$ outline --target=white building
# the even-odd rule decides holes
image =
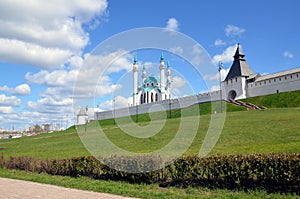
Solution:
[[[77,114],[77,125],[81,125],[89,123],[88,122],[88,118],[89,120],[87,112],[88,111],[87,108],[82,108],[78,111],[80,112]]]
[[[254,73],[245,60],[245,56],[242,52],[238,43],[237,49],[234,56],[234,60],[229,72],[226,78],[222,83],[222,89],[223,99],[241,99],[258,96],[283,92],[298,90],[300,89],[300,68],[297,68],[276,73],[262,76],[258,73]]]
[[[168,61],[166,64],[166,68],[165,66],[165,62],[163,52],[161,55],[159,67],[160,73],[160,77],[154,76],[147,76],[146,68],[147,67],[143,66],[142,73],[142,84],[138,86],[138,64],[136,56],[134,59],[133,66],[133,100],[132,104],[133,106],[138,105],[156,102],[168,99],[171,99],[171,95],[170,91],[171,85],[171,74],[170,65]]]

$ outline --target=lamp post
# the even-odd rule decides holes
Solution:
[[[220,108],[221,114],[223,112],[222,107],[222,86],[221,75],[221,71],[223,67],[223,65],[222,61],[220,61],[218,66],[219,76],[220,90]]]
[[[136,105],[136,123],[138,123],[138,106],[140,105]]]
[[[115,126],[115,103],[116,97],[114,97],[113,100],[113,123]]]
[[[169,118],[173,117],[172,116],[171,109],[171,98],[169,98]]]

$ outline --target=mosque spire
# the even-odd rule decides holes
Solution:
[[[160,61],[164,61],[164,55],[162,51],[161,54]]]
[[[144,84],[147,77],[146,70],[145,64],[144,66],[143,64],[142,77],[142,84]]]
[[[166,69],[167,77],[167,90],[170,90],[171,86],[171,74],[170,63],[171,62],[167,61],[167,71]]]
[[[160,64],[160,87],[162,95],[164,92],[165,94],[165,65],[163,52],[161,53]],[[162,100],[166,99],[165,98],[163,94],[162,96]]]
[[[137,100],[138,84],[138,69],[137,56],[134,57],[133,66],[133,105],[137,105]]]
[[[133,64],[136,64],[137,62],[137,56],[134,56],[134,59]]]

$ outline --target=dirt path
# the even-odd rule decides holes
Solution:
[[[3,178],[0,178],[0,199],[38,199],[36,198],[42,199],[46,198],[53,199],[66,199],[64,198],[73,199],[92,199],[96,198],[107,199],[129,199],[129,197],[120,196],[104,193],[100,193],[67,188],[51,185],[38,183],[19,180]]]

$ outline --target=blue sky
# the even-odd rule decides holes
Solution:
[[[243,2],[234,0],[223,1],[219,0],[202,1],[194,0],[181,1],[161,0],[142,1],[138,0],[119,1],[115,0],[81,0],[67,1],[55,0],[47,2],[35,0],[28,2],[2,0],[0,4],[0,66],[1,70],[0,87],[0,128],[9,129],[14,125],[15,129],[24,129],[33,124],[54,123],[62,120],[66,126],[72,124],[74,115],[73,102],[73,87],[80,70],[92,51],[104,41],[121,32],[137,28],[150,27],[158,27],[178,31],[198,42],[208,53],[216,65],[221,59],[224,64],[223,77],[232,63],[232,58],[237,43],[240,43],[249,65],[256,72],[262,74],[272,73],[293,68],[300,66],[300,28],[299,24],[300,14],[299,10],[300,4],[298,0],[272,0]],[[112,65],[101,81],[102,84],[96,92],[95,104],[90,106],[98,105],[100,109],[109,109],[111,105],[111,98],[115,95],[119,107],[127,104],[126,98],[130,89],[125,87],[122,82],[130,81],[132,57],[137,54],[140,64],[146,64],[148,68],[148,74],[156,74],[161,50],[142,51],[128,52]],[[199,86],[200,78],[195,78],[193,70],[180,71],[184,67],[192,68],[179,57],[165,51],[165,58],[171,61],[173,78],[173,88],[176,96],[186,95],[189,86],[195,93],[213,89]],[[109,54],[105,57],[95,59],[98,63],[124,52],[120,48],[116,54]],[[124,96],[118,95],[124,89],[128,91]]]

